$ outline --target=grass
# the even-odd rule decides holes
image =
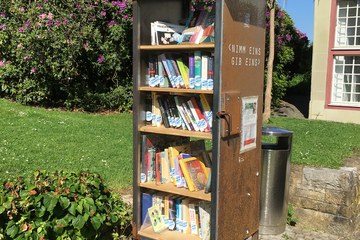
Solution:
[[[61,170],[77,171],[84,170],[89,170],[100,174],[111,188],[120,190],[130,187],[132,183],[132,114],[118,114],[100,115],[75,112],[68,112],[31,107],[26,107],[19,104],[0,99],[0,177],[26,175],[38,169],[45,169],[50,171]],[[269,125],[292,130],[294,134],[293,138],[292,163],[333,168],[343,166],[343,159],[360,150],[360,125],[299,119],[281,118],[272,118]]]
[[[334,168],[338,168],[344,165],[344,159],[360,152],[360,125],[316,120],[297,119],[278,117],[276,118],[271,118],[270,122],[267,125],[283,128],[293,131],[293,138],[291,162],[295,164],[299,164],[322,167]]]
[[[76,112],[67,112],[56,110],[49,110],[32,107],[26,107],[19,104],[0,99],[0,176],[4,177],[12,175],[19,176],[28,174],[38,169],[45,169],[51,171],[60,170],[73,171],[88,170],[99,173],[112,188],[119,189],[131,186],[132,182],[132,114],[124,114],[99,115]]]

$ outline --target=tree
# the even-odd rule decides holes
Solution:
[[[266,123],[268,122],[271,114],[272,85],[273,69],[274,58],[275,46],[275,16],[276,0],[268,0],[267,3],[270,10],[270,17],[269,46],[269,53],[267,63],[267,69],[266,86],[264,99],[264,103],[263,122]]]

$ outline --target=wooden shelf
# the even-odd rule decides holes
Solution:
[[[152,126],[148,125],[150,126],[143,126],[139,128],[139,132],[153,133],[157,134],[170,135],[186,137],[192,137],[204,139],[212,139],[212,135],[211,132],[205,132],[191,131],[179,129],[171,128],[165,128],[164,126],[156,127]]]
[[[142,229],[137,233],[141,236],[147,238],[158,240],[200,240],[201,238],[199,236],[181,233],[177,231],[172,231],[166,230],[160,233],[155,233],[152,228],[151,225],[150,227],[143,229]]]
[[[214,49],[215,45],[214,43],[204,43],[202,44],[186,44],[168,45],[140,45],[139,48],[141,50],[186,50],[205,49],[210,49],[208,50]]]
[[[151,87],[139,87],[139,91],[159,92],[176,93],[188,93],[195,94],[193,93],[202,94],[213,94],[213,90],[203,90],[189,89],[173,88],[169,88]]]
[[[151,189],[164,192],[180,195],[188,197],[202,200],[207,201],[211,201],[211,194],[209,193],[205,194],[204,190],[200,191],[196,191],[192,192],[187,189],[183,188],[179,188],[173,185],[173,183],[156,184],[156,183],[151,182],[149,183],[140,183],[139,186],[144,188]]]

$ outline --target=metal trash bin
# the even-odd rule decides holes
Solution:
[[[259,233],[266,235],[275,235],[283,233],[285,230],[287,222],[288,204],[288,195],[290,171],[290,163],[292,140],[293,132],[284,129],[273,127],[262,127],[262,136],[269,136],[276,139],[276,143],[269,143],[263,142],[262,145],[261,182],[260,205],[260,222]]]

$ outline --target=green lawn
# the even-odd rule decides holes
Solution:
[[[293,131],[292,157],[291,162],[295,164],[300,164],[323,167],[336,168],[343,166],[344,162],[344,158],[348,157],[354,154],[360,154],[360,125],[352,124],[348,124],[325,121],[276,117],[278,118],[271,118],[269,125],[287,129]]]
[[[132,182],[132,114],[120,114],[100,115],[75,112],[68,112],[23,106],[19,104],[0,99],[0,176],[4,177],[12,175],[26,175],[37,169],[56,170],[89,170],[100,174],[112,189],[122,189],[131,186]],[[286,118],[272,118],[268,125],[289,129],[294,132],[293,142],[292,163],[335,168],[343,165],[343,159],[360,150],[360,125]]]
[[[132,182],[132,114],[124,114],[98,115],[75,112],[68,112],[30,107],[27,107],[0,99],[0,175],[4,177],[12,175],[25,175],[37,169],[56,170],[69,170],[74,171],[86,169],[100,174],[112,188],[119,189],[131,186]]]

